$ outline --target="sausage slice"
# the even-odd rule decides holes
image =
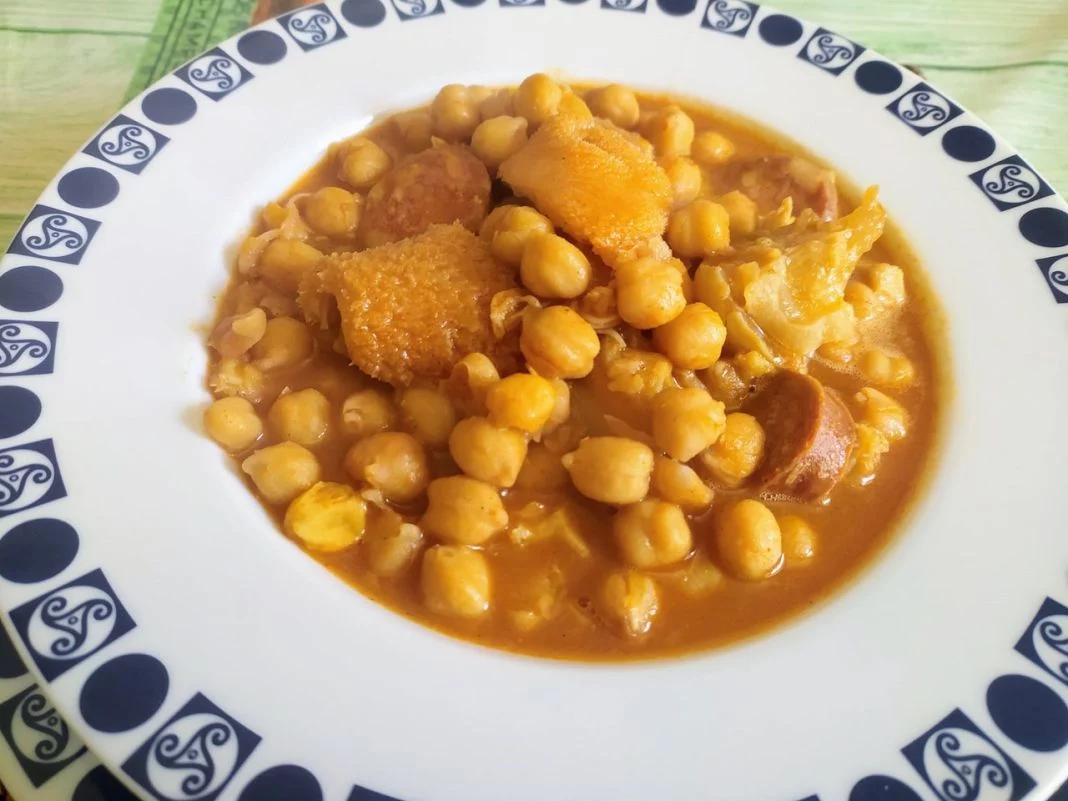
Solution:
[[[765,490],[805,502],[816,501],[826,496],[843,476],[855,442],[854,422],[848,410],[835,393],[810,376],[790,371],[784,371],[777,374],[747,409],[763,426],[766,434],[766,448],[764,460],[752,479]]]

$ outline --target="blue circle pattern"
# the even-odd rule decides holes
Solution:
[[[906,784],[895,778],[883,775],[872,775],[859,780],[849,794],[849,801],[922,801],[921,797]]]
[[[943,150],[950,156],[958,161],[973,162],[984,160],[994,153],[996,145],[994,138],[986,131],[978,127],[969,125],[963,125],[949,130],[943,137],[942,142]]]
[[[1039,208],[1026,212],[1020,219],[1019,228],[1022,235],[1031,243],[1045,247],[1059,247],[1068,246],[1068,212],[1055,208]]]
[[[15,583],[36,583],[56,576],[72,563],[79,549],[79,538],[75,529],[66,522],[50,518],[40,518],[21,523],[6,533],[0,540],[0,577]]]
[[[352,24],[364,28],[376,26],[385,20],[386,12],[384,4],[379,0],[344,0],[341,6],[341,12],[343,17]]]
[[[901,86],[903,79],[901,71],[888,62],[873,60],[864,63],[858,67],[854,74],[854,79],[858,86],[865,91],[872,94],[885,94],[895,91]]]
[[[476,7],[483,4],[486,0],[453,0],[456,4],[465,7]]]
[[[183,90],[170,87],[165,87],[149,92],[142,100],[142,111],[149,120],[166,125],[175,125],[184,123],[191,119],[197,112],[197,104],[193,97]]]
[[[696,8],[697,0],[657,0],[657,4],[665,13],[675,16],[682,16],[690,13]]]
[[[282,37],[270,31],[264,30],[253,30],[243,35],[238,41],[237,48],[240,55],[251,62],[262,65],[268,65],[276,63],[285,57],[287,50],[286,44]]]
[[[47,269],[34,265],[25,265],[16,267],[0,275],[0,305],[17,312],[32,312],[39,311],[55,303],[63,293],[63,282],[56,274]]]
[[[142,654],[127,654],[117,657],[102,665],[92,673],[81,688],[80,699],[80,711],[87,724],[98,731],[109,733],[124,732],[137,727],[152,717],[164,703],[169,687],[169,676],[164,664],[154,657]]]
[[[1028,749],[1044,752],[1056,751],[1068,744],[1068,706],[1058,694],[1044,684],[1027,676],[1013,674],[1002,676],[994,680],[988,688],[986,698],[988,709],[992,718],[1001,730],[1016,743]]]
[[[268,769],[253,778],[241,792],[237,801],[322,801],[323,793],[319,782],[307,769],[293,765],[280,765]]]
[[[140,801],[131,791],[102,766],[97,766],[87,773],[79,783],[73,792],[72,801]]]
[[[37,395],[28,389],[17,386],[0,386],[0,438],[6,438],[16,436],[29,429],[39,418],[41,411],[41,403]]]
[[[762,39],[773,46],[785,46],[795,43],[802,37],[803,27],[797,19],[783,14],[773,14],[764,18],[759,25],[759,33]]]
[[[119,192],[119,183],[111,173],[97,167],[83,167],[68,172],[60,180],[57,187],[58,193],[63,200],[73,206],[80,208],[96,208],[106,205],[114,200]]]

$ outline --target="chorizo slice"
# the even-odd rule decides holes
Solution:
[[[776,209],[786,197],[792,197],[794,214],[805,208],[811,208],[824,222],[838,218],[839,206],[835,175],[832,171],[820,167],[806,159],[781,155],[770,155],[731,163],[721,173],[722,179],[730,189],[738,189],[753,199],[762,213],[768,213]]]
[[[775,375],[747,409],[764,427],[766,438],[765,458],[752,479],[767,492],[783,495],[804,502],[816,501],[826,496],[844,475],[855,441],[855,426],[849,411],[835,393],[810,376],[785,370]]]

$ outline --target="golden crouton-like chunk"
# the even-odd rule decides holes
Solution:
[[[590,243],[596,253],[610,264],[641,254],[640,250],[657,242],[665,230],[672,201],[672,188],[669,178],[650,153],[641,147],[630,134],[603,120],[594,119],[582,120],[570,115],[558,115],[543,124],[524,148],[501,165],[499,175],[519,194],[532,200],[538,209],[575,239]]]
[[[408,386],[415,378],[446,379],[454,365],[468,353],[482,352],[504,365],[513,366],[516,344],[513,336],[499,341],[493,335],[489,314],[492,295],[514,287],[513,271],[495,261],[486,243],[456,222],[451,225],[435,225],[419,236],[368,250],[324,258],[317,273],[305,279],[298,302],[310,323],[332,329],[337,323],[329,297],[334,299],[340,318],[340,328],[349,357],[365,374],[397,386]]]

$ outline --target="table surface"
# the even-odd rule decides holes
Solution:
[[[40,191],[66,161],[120,105],[179,64],[253,23],[303,4],[300,0],[7,0],[0,1],[0,243],[7,244]],[[811,20],[917,69],[1011,141],[1046,178],[1063,192],[1068,183],[1068,0],[818,0],[776,0],[773,5]],[[1068,801],[1068,784],[1054,798]],[[0,801],[7,797],[0,785]]]

